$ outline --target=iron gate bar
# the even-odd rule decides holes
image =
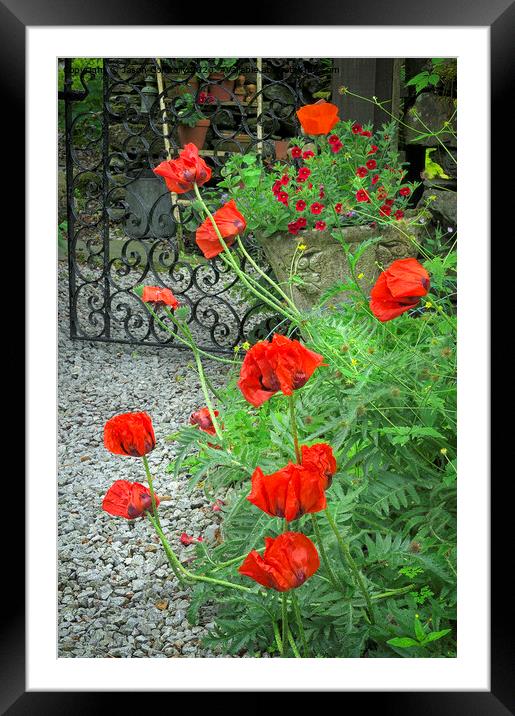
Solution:
[[[73,90],[72,59],[65,60],[65,121],[70,321],[70,333],[73,339],[127,344],[183,347],[159,327],[132,289],[136,284],[151,282],[171,288],[182,304],[190,308],[189,322],[201,349],[229,354],[240,341],[265,337],[277,320],[263,304],[246,300],[236,276],[217,259],[205,263],[192,239],[194,229],[201,221],[190,201],[173,200],[162,182],[151,170],[166,157],[165,138],[170,142],[172,154],[179,153],[177,99],[198,70],[200,60],[190,57],[191,71],[172,76],[173,64],[188,58],[163,58],[162,93],[152,89],[152,78],[159,69],[156,59],[103,59],[101,106],[93,105],[92,81],[99,77],[85,66],[78,76],[84,92]],[[253,61],[256,71],[255,87],[252,103],[246,104],[231,89],[229,102],[217,100],[210,109],[212,150],[201,151],[213,166],[215,177],[230,154],[227,141],[234,137],[233,151],[261,150],[274,157],[274,137],[293,137],[297,132],[296,107],[313,100],[312,94],[323,82],[319,70],[324,60],[286,59],[262,59],[263,69],[258,79],[256,59],[239,58],[234,67],[236,72]],[[194,97],[197,108],[200,91],[223,83],[224,79],[201,78]],[[187,240],[187,255],[180,253],[176,236],[181,227]],[[160,208],[163,196],[167,202],[166,212]],[[164,121],[168,121],[168,135],[163,127]]]

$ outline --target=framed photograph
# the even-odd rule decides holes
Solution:
[[[193,692],[342,691],[388,713],[510,714],[514,712],[509,609],[501,603],[508,560],[502,500],[489,483],[489,307],[490,223],[501,196],[489,190],[489,177],[507,151],[498,132],[512,65],[514,9],[509,3],[464,10],[455,3],[347,10],[303,9],[303,24],[292,26],[288,6],[281,6],[283,25],[182,25],[166,8],[68,5],[60,9],[3,2],[0,7],[6,112],[22,117],[24,83],[27,139],[24,171],[18,143],[5,141],[9,167],[24,173],[27,189],[27,369],[26,594],[14,590],[2,640],[2,713],[90,713],[107,692]],[[8,568],[15,585],[24,582],[18,549]],[[21,222],[9,211],[14,234]]]

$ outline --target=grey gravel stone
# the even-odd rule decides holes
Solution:
[[[201,509],[210,503],[199,490],[189,491],[187,473],[175,478],[165,471],[178,447],[164,438],[189,421],[190,414],[205,404],[194,369],[187,368],[188,354],[180,350],[78,341],[69,339],[67,270],[65,262],[59,264],[59,415],[58,476],[59,623],[58,656],[69,658],[157,658],[221,657],[219,650],[206,649],[201,643],[208,630],[204,624],[193,628],[185,618],[192,592],[181,587],[171,572],[160,544],[147,520],[138,519],[132,523],[109,515],[100,508],[104,494],[117,478],[143,482],[145,477],[141,460],[111,454],[103,447],[103,427],[107,419],[118,413],[145,410],[152,416],[157,446],[148,456],[157,494],[171,498],[161,503],[162,524],[170,542],[179,555],[183,549],[180,540],[181,533],[214,538],[219,521],[210,511]],[[222,364],[206,361],[205,366],[209,378],[215,386],[223,385],[226,373]],[[214,611],[206,608],[209,629],[213,627]],[[169,604],[163,611],[155,604],[164,600]],[[187,559],[194,555],[194,550],[183,550]],[[173,380],[179,374],[182,382]]]

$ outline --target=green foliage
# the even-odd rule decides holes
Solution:
[[[328,557],[339,584],[334,584],[324,566],[296,592],[310,657],[435,658],[455,656],[456,584],[456,323],[452,299],[456,288],[456,252],[444,249],[422,261],[431,275],[431,291],[416,310],[383,324],[374,319],[357,282],[349,282],[353,302],[332,306],[326,297],[312,314],[305,317],[302,338],[309,348],[322,354],[326,362],[295,395],[300,444],[329,443],[336,454],[338,469],[327,495],[330,511],[371,596],[376,623],[368,622],[365,600],[340,552],[337,540],[322,512],[316,517]],[[169,470],[189,474],[191,486],[203,486],[210,498],[223,498],[221,529],[223,541],[215,546],[197,545],[196,572],[250,586],[253,591],[242,594],[219,588],[197,587],[190,616],[194,623],[203,602],[214,601],[218,607],[217,626],[206,642],[231,654],[278,654],[277,634],[281,629],[280,596],[238,575],[237,569],[250,550],[263,548],[265,536],[275,537],[283,530],[280,519],[269,517],[247,501],[251,474],[258,465],[269,474],[295,458],[287,401],[279,393],[257,410],[245,402],[236,384],[239,371],[236,366],[217,403],[223,428],[223,442],[189,425],[171,437],[178,443],[178,455]],[[311,516],[306,514],[289,527],[316,540]],[[300,649],[301,637],[290,597],[289,622],[295,642]],[[347,257],[351,264],[357,260],[357,253]]]
[[[414,86],[417,94],[429,87],[435,87],[439,83],[441,78],[437,68],[446,60],[439,58],[434,58],[430,60],[430,67],[428,70],[424,70],[413,77],[406,82],[406,86]]]

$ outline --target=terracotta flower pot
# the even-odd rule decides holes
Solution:
[[[277,162],[278,161],[288,160],[288,150],[289,140],[274,140],[275,153]]]
[[[192,127],[183,124],[179,124],[178,131],[179,140],[182,147],[189,143],[193,143],[200,151],[204,146],[207,132],[210,125],[210,119],[202,119],[197,121],[196,125]]]
[[[221,73],[213,73],[209,75],[209,79],[217,83],[208,85],[208,94],[214,97],[221,102],[233,100],[232,92],[235,84],[235,80],[224,79],[224,75]]]

